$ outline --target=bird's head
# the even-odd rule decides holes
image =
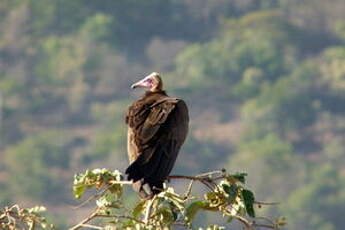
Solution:
[[[163,85],[162,80],[160,76],[157,72],[153,72],[141,80],[135,83],[131,86],[132,89],[139,88],[147,88],[149,91],[154,92],[158,92],[163,90]]]

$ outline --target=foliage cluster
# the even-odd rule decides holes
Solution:
[[[73,188],[73,194],[76,199],[81,199],[89,189],[96,189],[96,193],[90,197],[78,207],[95,200],[96,206],[93,212],[79,223],[69,228],[70,230],[85,229],[108,229],[112,230],[121,229],[138,229],[142,230],[159,229],[172,229],[176,226],[184,227],[186,229],[193,229],[193,221],[198,212],[203,211],[209,211],[218,213],[230,223],[236,220],[246,229],[250,230],[259,227],[270,229],[278,229],[286,224],[284,218],[279,218],[275,221],[262,217],[256,217],[254,209],[255,204],[263,205],[255,200],[253,192],[244,187],[246,175],[246,173],[227,174],[225,170],[206,173],[192,177],[193,176],[170,176],[170,179],[187,179],[191,181],[185,193],[181,194],[176,193],[172,187],[167,187],[160,193],[151,199],[138,201],[133,207],[129,207],[124,201],[123,189],[124,185],[130,185],[131,182],[123,180],[122,174],[118,171],[111,171],[104,169],[98,169],[88,170],[84,173],[75,174]],[[46,211],[46,208],[42,206],[26,209],[20,208],[17,204],[10,207],[6,207],[0,211],[0,224],[1,228],[6,230],[19,229],[27,229],[31,230],[40,229],[58,229],[53,225],[48,223],[42,213]],[[193,182],[200,182],[205,185],[208,189],[204,194],[200,196],[193,194]],[[217,230],[224,229],[224,227],[217,225],[210,225],[204,229]]]
[[[75,175],[73,187],[73,192],[76,199],[80,199],[88,189],[92,189],[96,188],[97,193],[85,201],[89,202],[96,199],[96,209],[85,219],[70,229],[79,229],[86,227],[97,229],[99,227],[89,224],[97,219],[102,219],[107,220],[102,222],[106,229],[174,229],[177,225],[192,230],[194,217],[201,211],[206,211],[215,212],[227,219],[227,223],[238,221],[247,229],[253,229],[257,227],[262,227],[274,229],[278,229],[285,224],[284,219],[280,218],[274,221],[264,218],[255,218],[254,204],[261,204],[255,200],[253,192],[244,187],[247,174],[243,173],[229,174],[224,170],[201,174],[194,177],[190,176],[170,176],[169,179],[186,179],[191,181],[184,193],[180,194],[176,193],[172,187],[167,187],[159,194],[148,200],[140,200],[130,208],[124,201],[123,192],[123,186],[131,183],[123,180],[121,173],[117,170],[113,172],[105,169],[94,169]],[[200,182],[207,187],[207,191],[203,194],[197,196],[193,190],[193,182]],[[215,225],[205,227],[205,229],[222,229],[223,227]]]
[[[7,230],[26,229],[32,230],[37,229],[55,229],[54,225],[48,223],[46,218],[41,214],[46,211],[46,208],[42,206],[38,206],[31,208],[21,208],[17,205],[10,206],[12,207],[7,207],[7,206],[0,210],[0,225],[1,229]]]

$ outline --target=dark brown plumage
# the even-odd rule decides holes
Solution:
[[[128,156],[131,164],[127,169],[128,179],[135,182],[133,186],[142,198],[149,198],[158,193],[163,188],[163,184],[173,167],[180,149],[187,135],[189,118],[187,106],[183,100],[176,98],[169,97],[162,89],[163,85],[161,79],[157,73],[153,73],[132,86],[132,88],[141,87],[145,87],[149,89],[142,98],[132,104],[127,111],[126,120],[128,127]]]

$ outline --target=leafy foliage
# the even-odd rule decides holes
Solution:
[[[42,206],[38,206],[31,208],[21,208],[17,205],[12,205],[14,206],[4,208],[0,210],[0,225],[1,229],[7,230],[22,229],[31,229],[29,230],[38,229],[46,229],[51,230],[55,229],[54,225],[47,222],[45,217],[41,216],[46,210],[46,208]]]
[[[80,199],[86,190],[93,188],[102,191],[96,192],[96,210],[87,219],[70,229],[78,229],[94,218],[100,217],[110,219],[103,224],[112,229],[172,229],[173,226],[178,225],[184,226],[189,229],[192,229],[194,217],[200,212],[205,211],[217,213],[228,219],[229,223],[236,219],[242,223],[248,229],[255,226],[262,226],[259,220],[249,220],[247,216],[255,218],[255,213],[254,208],[255,200],[253,192],[244,187],[245,177],[248,175],[244,173],[228,174],[225,170],[208,173],[193,177],[188,177],[178,176],[176,178],[189,179],[193,182],[198,181],[207,186],[208,190],[203,196],[197,196],[192,194],[192,184],[188,186],[187,191],[183,194],[176,193],[172,187],[167,187],[160,193],[149,200],[143,200],[139,201],[130,209],[123,203],[122,192],[122,187],[131,182],[123,181],[121,173],[117,171],[112,172],[105,169],[95,169],[90,171],[88,169],[85,173],[75,175],[73,187],[73,191],[76,198]],[[272,225],[265,224],[270,228],[277,229],[284,224],[276,222],[277,223]],[[208,226],[207,229],[221,229],[221,226]],[[173,175],[170,179],[174,179]]]
[[[121,180],[122,176],[120,172],[118,171],[111,172],[105,169],[96,169],[89,171],[88,169],[85,173],[81,174],[76,174],[74,178],[73,187],[73,193],[76,199],[80,199],[83,195],[86,190],[93,187],[100,189],[105,186],[111,186],[106,189],[109,189],[114,195],[121,196],[122,192],[122,186],[118,184],[116,184],[116,182]],[[104,200],[107,200],[105,196]],[[111,184],[114,183],[115,181],[115,184]]]
[[[266,81],[273,81],[281,75],[284,75],[295,64],[290,62],[291,58],[296,52],[295,50],[297,45],[291,34],[298,35],[297,29],[286,21],[278,14],[274,12],[261,12],[248,15],[238,20],[229,20],[225,21],[222,27],[218,38],[208,43],[201,45],[193,45],[180,54],[177,59],[177,74],[184,76],[189,76],[184,81],[189,81],[189,85],[201,87],[208,87],[213,86],[218,83],[230,83],[235,86],[237,95],[241,97],[245,97],[245,91],[250,90],[247,94],[251,96],[255,96],[261,84]],[[250,70],[256,70],[257,74],[249,74]],[[210,79],[208,76],[214,76]],[[238,83],[243,86],[237,86]],[[252,87],[248,87],[251,83]]]

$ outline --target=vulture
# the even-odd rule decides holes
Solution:
[[[154,72],[131,86],[132,89],[139,88],[147,88],[147,90],[141,98],[130,105],[126,114],[126,123],[128,126],[128,133],[127,148],[130,165],[125,172],[128,176],[128,180],[132,180],[134,189],[142,199],[149,199],[162,191],[164,182],[170,173],[174,165],[180,149],[186,138],[188,131],[189,118],[187,105],[182,99],[169,97],[163,89],[163,83],[159,74]]]

